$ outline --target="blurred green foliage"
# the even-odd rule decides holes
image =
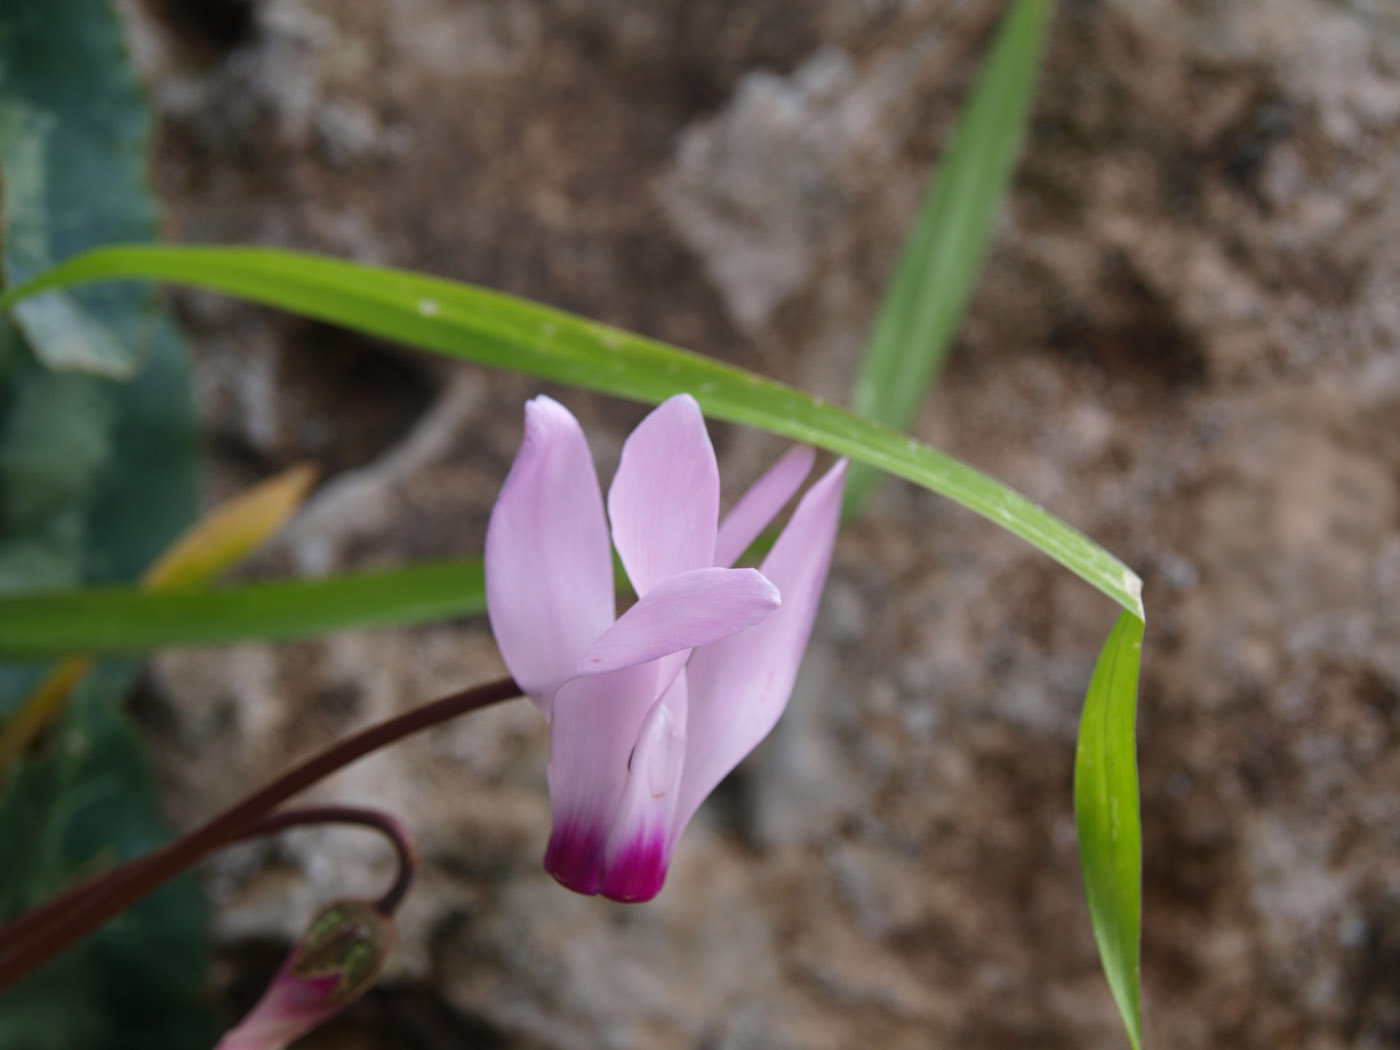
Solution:
[[[148,898],[0,997],[0,1046],[38,1050],[205,1050],[218,1038],[206,997],[205,905],[198,888],[187,878]],[[80,687],[45,753],[19,768],[0,807],[0,855],[8,859],[0,892],[0,917],[7,918],[43,901],[83,875],[158,848],[166,837],[141,743],[114,700],[129,683],[131,666],[108,662]]]
[[[7,282],[24,282],[62,259],[93,245],[153,237],[156,207],[147,189],[145,173],[149,112],[125,53],[121,23],[105,0],[38,0],[0,4],[0,168],[4,171],[3,266]],[[152,337],[155,298],[148,289],[128,286],[70,292],[17,308],[15,318],[37,357],[50,366],[126,378],[138,371]]]
[[[118,285],[63,295],[0,319],[0,594],[133,580],[194,518],[198,493],[197,429],[186,350],[146,288]],[[0,239],[5,283],[21,281],[73,252],[114,239],[153,238],[155,209],[145,178],[148,113],[123,47],[121,22],[107,0],[47,0],[41,3],[0,4]],[[8,918],[96,869],[152,849],[166,838],[140,743],[121,707],[135,665],[109,661],[90,676],[44,749],[14,772],[0,803],[0,919]],[[205,999],[205,910],[196,886],[184,882],[156,895],[0,997],[0,1046],[51,1050],[180,1050],[211,1045],[215,1033]],[[44,668],[0,667],[0,717],[22,699]]]

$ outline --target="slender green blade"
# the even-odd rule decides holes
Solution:
[[[133,653],[163,646],[231,643],[253,639],[287,639],[359,627],[405,624],[480,614],[485,611],[484,576],[480,559],[416,564],[407,568],[342,575],[307,581],[278,581],[200,591],[162,593],[114,587],[0,598],[0,660],[37,660],[77,653]]]
[[[1080,854],[1092,924],[1105,972],[1134,1048],[1141,1047],[1140,945],[1142,858],[1135,725],[1139,670],[1144,624],[1139,618],[1123,612],[1113,628],[1096,665],[1082,713],[1075,764],[1074,795]]]
[[[403,271],[266,248],[209,248],[136,245],[99,249],[83,254],[0,298],[0,310],[43,291],[99,280],[147,278],[211,289],[460,358],[639,401],[656,402],[678,392],[691,392],[711,416],[764,429],[864,462],[937,491],[1015,533],[1141,617],[1140,579],[1123,563],[1059,519],[1007,487],[955,459],[878,424],[779,383],[711,359],[527,301],[464,284]]]
[[[983,267],[1000,207],[1012,177],[1030,113],[1034,86],[1052,9],[1052,0],[1018,0],[1007,13],[945,156],[938,169],[882,301],[854,389],[853,408],[858,413],[899,431],[909,429],[948,352]],[[879,474],[859,463],[850,471],[845,500],[848,515],[858,510]]]

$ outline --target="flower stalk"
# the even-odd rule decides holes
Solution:
[[[366,755],[403,738],[468,713],[521,695],[514,680],[505,678],[453,693],[361,730],[304,761],[202,825],[151,854],[90,879],[0,927],[0,992],[32,971],[216,850],[250,835],[275,807],[323,778]],[[394,907],[407,889],[406,883],[392,900]]]

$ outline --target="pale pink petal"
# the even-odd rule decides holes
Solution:
[[[589,449],[578,422],[563,406],[544,396],[527,403],[524,440],[490,518],[485,545],[486,591],[491,628],[506,664],[520,686],[548,712],[553,692],[572,674],[580,657],[613,621],[613,567],[601,494]]]
[[[676,395],[652,411],[627,438],[608,498],[608,511],[615,546],[636,592],[642,596],[663,580],[689,570],[713,566],[719,502],[719,475],[714,453],[698,404],[688,395]]]
[[[604,870],[601,892],[611,899],[624,902],[650,900],[662,889],[671,854],[671,831],[684,764],[687,711],[686,674],[682,671],[646,717],[629,763],[628,777],[605,849]]]
[[[762,620],[781,605],[778,590],[756,569],[709,568],[691,570],[660,582],[641,598],[587,650],[576,669],[579,674],[594,674],[617,669],[711,643]]]
[[[807,446],[794,446],[744,493],[719,525],[714,564],[721,566],[731,566],[770,523],[798,490],[810,471],[815,459],[815,451]]]
[[[658,693],[658,664],[652,661],[609,672],[573,678],[557,691],[553,708],[548,779],[554,822],[544,867],[565,886],[580,893],[593,894],[601,888],[605,844],[628,776],[627,762],[647,714]]]
[[[759,625],[693,652],[686,668],[690,699],[685,766],[672,837],[673,843],[709,792],[769,733],[788,701],[811,632],[839,526],[846,464],[842,459],[808,491],[762,565],[763,573],[780,588],[783,606]]]
[[[342,981],[341,975],[335,974],[302,977],[292,973],[290,960],[284,964],[263,996],[245,1018],[222,1038],[215,1050],[281,1050],[289,1044],[339,1012],[345,1004],[331,1005],[330,1001]]]

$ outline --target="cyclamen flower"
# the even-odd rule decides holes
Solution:
[[[623,901],[649,900],[662,888],[675,843],[705,797],[769,733],[788,701],[811,630],[837,532],[846,464],[840,461],[807,492],[759,570],[730,567],[798,490],[814,463],[811,449],[794,448],[763,476],[719,523],[719,477],[715,457],[697,402],[678,394],[650,413],[628,437],[607,500],[607,514],[583,430],[563,405],[541,396],[527,403],[524,440],[489,521],[485,550],[487,604],[492,628],[508,669],[551,724],[548,778],[554,821],[544,867],[567,888]],[[615,616],[612,553],[614,544],[639,600],[619,618]]]

